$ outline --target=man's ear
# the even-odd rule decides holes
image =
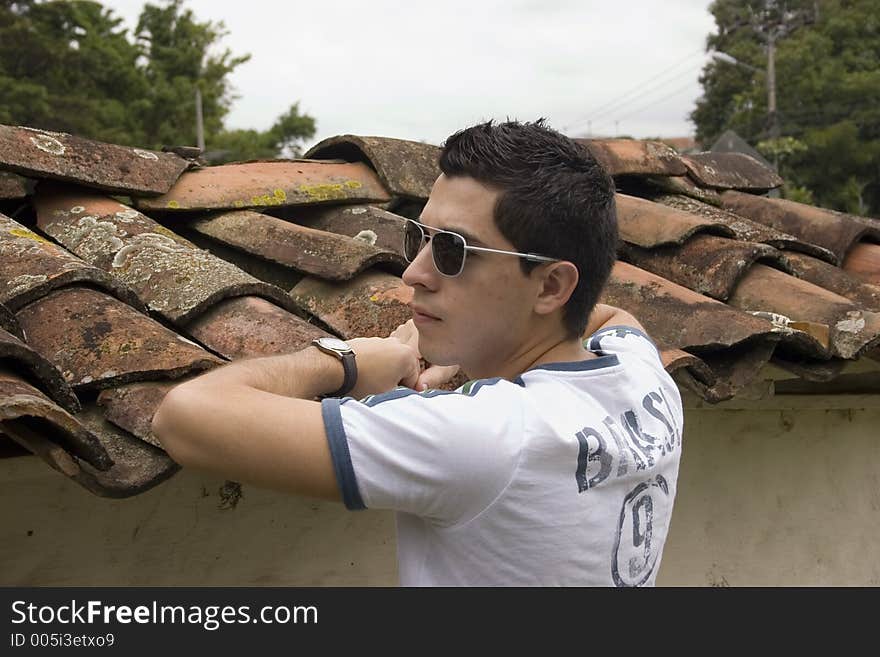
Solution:
[[[566,261],[559,261],[539,268],[532,273],[540,276],[540,286],[535,302],[534,311],[539,314],[549,314],[564,306],[567,302],[577,285],[579,278],[578,270],[573,263]]]

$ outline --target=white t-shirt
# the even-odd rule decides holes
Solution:
[[[470,382],[455,391],[397,389],[358,401],[351,398],[323,400],[322,411],[337,478],[347,507],[397,510],[399,578],[403,586],[494,585],[638,586],[654,584],[668,530],[676,489],[684,417],[678,388],[663,368],[655,345],[642,333],[628,327],[608,327],[591,336],[584,345],[600,357],[583,361],[547,364],[526,371],[515,380],[485,379]]]

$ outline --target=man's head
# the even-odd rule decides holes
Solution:
[[[566,338],[579,338],[615,261],[617,230],[613,181],[584,147],[539,122],[483,123],[453,134],[446,142],[439,157],[442,174],[436,182],[420,220],[428,226],[464,232],[469,244],[497,249],[541,254],[563,261],[554,263],[533,262],[513,256],[469,252],[461,276],[447,279],[434,272],[429,253],[421,253],[404,274],[404,281],[416,288],[413,308],[440,317],[441,324],[423,319],[420,331],[428,347],[443,351],[433,362],[456,358],[456,351],[489,348],[509,335],[513,341],[522,340],[536,318],[548,313],[558,317]],[[471,335],[458,323],[462,312],[470,314]],[[458,343],[440,346],[439,341]],[[506,347],[517,350],[515,343]]]

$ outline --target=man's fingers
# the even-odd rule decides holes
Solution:
[[[419,391],[423,389],[418,387],[418,384],[420,376],[420,368],[418,359],[414,358],[407,374],[400,380],[400,385]]]
[[[418,331],[415,326],[413,320],[410,320],[398,326],[389,336],[396,338],[405,344],[407,344],[417,349],[418,347]]]
[[[459,366],[444,366],[432,365],[424,370],[418,378],[416,389],[420,391],[430,388],[436,388],[451,380],[459,372]]]

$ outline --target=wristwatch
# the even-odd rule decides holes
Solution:
[[[344,379],[342,385],[337,391],[323,396],[324,397],[341,397],[350,391],[355,387],[357,380],[357,369],[355,357],[355,353],[347,343],[339,339],[330,337],[323,337],[312,340],[311,344],[315,346],[323,352],[334,356],[339,359],[342,363],[344,371]]]

